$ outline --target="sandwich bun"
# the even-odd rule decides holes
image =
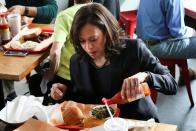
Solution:
[[[28,29],[28,30],[24,32],[22,36],[24,40],[26,40],[30,39],[35,38],[41,34],[42,30],[41,28],[31,28],[33,29]]]
[[[84,118],[84,116],[81,110],[76,106],[69,106],[71,107],[63,108],[62,106],[61,110],[65,126],[66,125],[75,125],[82,124],[82,122]]]

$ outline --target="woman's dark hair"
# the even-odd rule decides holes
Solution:
[[[70,33],[73,45],[75,49],[76,53],[77,53],[80,55],[87,55],[81,46],[79,39],[79,35],[82,27],[83,28],[86,24],[90,24],[93,25],[97,27],[105,34],[106,38],[106,49],[105,51],[107,59],[109,57],[110,57],[115,54],[119,54],[121,49],[123,48],[123,45],[119,38],[119,33],[120,27],[119,29],[118,23],[114,16],[102,5],[97,3],[90,3],[80,8],[75,15],[74,18],[71,29]]]

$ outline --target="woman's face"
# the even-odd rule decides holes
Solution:
[[[80,43],[85,52],[93,59],[95,60],[100,59],[104,57],[105,57],[105,49],[106,39],[105,35],[98,27],[91,24],[86,24],[83,28],[82,26],[79,36]]]

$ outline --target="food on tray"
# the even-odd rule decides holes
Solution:
[[[7,43],[4,46],[3,44],[3,48],[4,50],[19,51],[27,51],[33,53],[37,53],[45,51],[52,43],[52,37],[53,30],[48,29],[44,30],[46,29],[36,28],[38,27],[31,28],[29,29],[26,25],[16,36],[12,38],[12,40]]]
[[[65,126],[66,125],[74,125],[81,124],[84,118],[84,114],[82,113],[81,109],[76,106],[70,106],[72,107],[61,108],[62,113]]]
[[[38,36],[37,41],[40,42],[46,39],[47,39],[52,36],[52,33],[48,32],[43,32]]]
[[[14,49],[18,49],[27,50],[35,48],[39,43],[32,41],[27,41],[23,43],[22,43],[19,41],[11,41],[10,46],[10,47]]]
[[[83,127],[88,128],[90,128],[101,125],[102,123],[103,125],[103,121],[99,119],[93,117],[89,117],[83,120]]]
[[[23,26],[30,25],[32,22],[34,18],[25,16],[21,16],[21,25]]]
[[[10,47],[14,49],[22,49],[22,43],[21,45],[20,41],[13,41],[10,43]]]
[[[23,43],[22,44],[22,49],[25,49],[26,50],[35,48],[39,43],[32,41],[27,41]]]
[[[108,111],[105,105],[103,106],[97,106],[93,108],[91,112],[92,116],[98,119],[104,119],[109,117],[110,116]],[[114,109],[110,107],[109,108],[112,114],[114,114]]]
[[[41,28],[31,28],[33,29],[29,29],[25,31],[22,35],[22,37],[25,39],[23,40],[27,40],[35,38],[40,35],[42,31]]]
[[[98,112],[103,109],[99,107],[104,107],[104,105],[100,105],[86,104],[79,103],[72,101],[65,101],[53,112],[50,119],[50,123],[53,125],[56,125],[75,126],[87,128],[94,127],[103,124],[103,120],[105,119],[98,119],[98,118],[93,116],[92,113],[92,112],[96,111]],[[111,105],[112,107],[111,111],[113,112],[116,110],[117,106],[118,105]],[[107,115],[103,117],[106,118],[107,116]],[[57,114],[61,114],[60,116]],[[100,113],[95,113],[98,114]]]

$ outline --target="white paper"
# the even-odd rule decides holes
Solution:
[[[134,125],[132,121],[129,121],[129,129],[131,128],[142,127],[140,128],[144,127],[143,128],[147,127],[151,127],[155,124],[155,120],[154,119],[150,119],[146,121],[140,121],[134,122]]]
[[[49,122],[50,115],[52,111],[56,109],[58,106],[59,105],[45,106],[42,105],[43,97],[25,96],[19,96],[12,101],[13,102],[8,102],[6,106],[0,111],[0,119],[8,123],[20,123],[24,122],[30,118],[34,116],[38,118],[38,119],[42,121]]]
[[[136,128],[134,129],[138,128],[142,128],[143,131],[147,131],[150,130],[151,127],[155,124],[155,120],[154,119],[150,119],[146,121],[137,121],[127,120],[128,124],[128,129],[133,129]],[[102,125],[95,127],[91,128],[91,131],[108,131],[104,129],[104,125]]]

